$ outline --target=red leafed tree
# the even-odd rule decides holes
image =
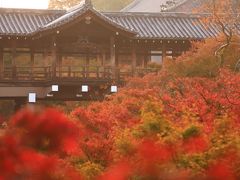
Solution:
[[[224,62],[224,57],[223,55],[228,47],[233,43],[238,45],[239,48],[239,42],[233,37],[238,36],[239,36],[239,27],[240,19],[239,15],[240,9],[240,4],[239,0],[223,0],[219,1],[215,0],[204,1],[206,2],[198,9],[201,11],[204,9],[204,11],[210,13],[207,18],[207,24],[213,24],[217,26],[217,27],[224,36],[224,41],[219,48],[215,51],[215,55],[220,58],[220,66],[223,66]]]
[[[38,180],[47,179],[81,179],[80,175],[73,168],[63,157],[75,153],[78,145],[78,136],[79,138],[78,130],[73,122],[69,121],[62,113],[52,109],[48,109],[45,111],[36,113],[29,110],[24,110],[17,113],[10,121],[10,126],[0,138],[0,178],[5,179],[34,179]]]

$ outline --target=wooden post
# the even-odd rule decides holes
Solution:
[[[31,66],[30,73],[31,71],[30,75],[30,79],[33,79],[33,76],[34,72],[33,74],[34,62],[34,50],[35,49],[31,48],[30,53],[30,62],[31,60],[30,65]]]
[[[141,67],[144,68],[145,68],[145,56],[143,55],[141,55]]]
[[[15,79],[17,78],[17,74],[16,59],[16,43],[17,42],[13,41],[12,48],[12,53],[11,51],[12,55],[12,78]]]
[[[56,76],[56,72],[57,58],[57,48],[56,37],[53,37],[52,42],[52,75],[54,79]]]
[[[0,51],[0,79],[4,78],[3,77],[4,69],[3,54],[3,49],[1,46]]]
[[[110,39],[110,54],[111,66],[114,67],[116,66],[116,51],[115,47],[116,47],[115,43],[115,39],[116,38],[112,37]]]
[[[101,57],[99,53],[96,54],[96,58],[97,64],[98,66],[102,64],[102,62]]]
[[[144,68],[147,68],[149,59],[148,51],[145,51],[143,56],[144,60],[143,59],[144,63]]]
[[[102,52],[102,60],[101,65],[104,66],[105,66],[106,58],[106,54],[105,50],[100,51]]]
[[[166,59],[166,45],[163,41],[162,50],[162,62],[163,64]]]
[[[87,51],[86,58],[86,66],[85,71],[86,69],[86,78],[89,78],[89,66],[90,62],[89,51]]]
[[[47,63],[48,59],[48,51],[46,47],[45,46],[43,53],[43,62],[44,60],[43,65],[44,63],[45,78],[49,78],[50,75],[49,70],[48,61]]]
[[[101,60],[101,66],[103,67],[102,71],[103,71],[102,77],[105,78],[105,73],[106,75],[105,71],[106,72],[105,66],[106,58],[106,53],[105,49],[101,49],[101,57],[102,55]]]
[[[59,77],[62,77],[62,55],[59,51],[58,58],[58,65],[59,73]]]
[[[47,48],[44,48],[43,57],[44,65],[45,67],[48,66],[48,61],[47,63],[48,57],[48,52]]]
[[[89,51],[87,51],[86,58],[86,66],[89,66],[90,62]]]
[[[112,71],[112,75],[113,79],[116,79],[117,78],[116,63],[116,50],[115,39],[112,35],[110,38],[110,58]]]
[[[136,47],[134,46],[133,45],[131,54],[132,58],[132,75],[134,76],[137,65],[137,60],[136,51]]]

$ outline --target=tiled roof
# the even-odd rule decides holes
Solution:
[[[85,13],[88,12],[90,12],[94,14],[106,23],[117,28],[130,33],[136,34],[133,28],[130,28],[117,23],[118,22],[113,21],[102,13],[99,12],[92,7],[91,4],[85,4],[83,0],[79,5],[75,6],[74,7],[69,9],[66,13],[54,20],[40,27],[38,31],[41,31],[49,29],[58,27],[63,25],[79,17]]]
[[[0,11],[0,35],[28,35],[28,34],[38,30],[40,28],[59,17],[64,13],[64,11],[54,10],[55,11],[49,10],[37,10],[13,9],[9,9],[1,8]]]
[[[149,39],[204,39],[211,36],[215,36],[218,32],[217,28],[213,26],[206,28],[202,20],[200,15],[196,15],[180,13],[128,13],[124,12],[106,13],[101,13],[95,10],[94,8],[82,5],[79,5],[67,11],[61,10],[36,10],[4,9],[0,9],[0,35],[2,36],[6,35],[27,36],[31,36],[38,32],[47,30],[61,26],[81,16],[84,12],[89,11],[111,26],[129,33],[135,34],[134,38]]]
[[[215,36],[219,33],[218,28],[215,26],[206,27],[203,19],[202,21],[202,16],[198,15],[187,14],[177,13],[104,13],[114,21],[120,24],[129,28],[133,28],[137,33],[137,38],[150,39],[203,39]]]

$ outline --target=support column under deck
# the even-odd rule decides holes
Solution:
[[[26,99],[24,98],[15,98],[14,101],[15,105],[14,106],[14,112],[16,112],[22,108],[26,103]]]

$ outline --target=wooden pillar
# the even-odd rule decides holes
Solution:
[[[59,77],[62,77],[62,55],[59,51],[58,57],[58,61],[57,59],[59,72]]]
[[[104,50],[101,51],[102,55],[102,60],[101,65],[104,66],[105,66],[106,60],[106,51]]]
[[[119,59],[118,50],[116,48],[115,61],[116,62],[115,65],[117,67],[119,67],[119,62],[120,64]]]
[[[136,48],[137,47],[133,46],[131,51],[132,63],[132,72],[134,77],[137,65],[137,59],[136,52]]]
[[[48,61],[47,63],[48,59],[48,52],[47,48],[44,48],[43,57],[43,59],[44,63],[43,63],[45,67],[48,66]]]
[[[163,41],[162,50],[162,62],[163,64],[166,59],[166,45]]]
[[[52,42],[52,75],[54,79],[56,77],[56,73],[57,61],[57,48],[56,37],[53,37]]]
[[[30,72],[31,76],[30,74],[31,78],[30,76],[31,80],[33,77],[34,71],[33,73],[34,69],[34,50],[35,49],[31,48],[30,53],[30,65],[31,71],[30,69],[31,74]]]
[[[86,65],[89,66],[90,62],[89,51],[87,51],[86,58]]]
[[[16,45],[15,40],[12,44],[12,50],[11,48],[12,58],[12,66],[16,66]]]
[[[112,37],[110,39],[110,55],[111,65],[112,67],[116,67],[116,50],[115,39],[116,38]]]
[[[131,55],[132,59],[132,67],[135,69],[137,66],[137,58],[136,51],[136,47],[134,47],[136,46],[132,47]]]
[[[17,78],[17,74],[16,59],[16,43],[14,40],[12,43],[12,47],[11,51],[12,55],[12,78],[15,79]]]
[[[147,68],[149,59],[149,54],[147,50],[145,51],[144,52],[143,58],[144,64],[144,68]]]
[[[118,74],[117,70],[116,66],[117,68],[116,55],[116,48],[115,39],[112,35],[110,38],[110,58],[112,70],[112,78],[118,80]]]
[[[145,55],[141,55],[141,67],[144,68],[145,68]]]
[[[47,46],[45,46],[43,52],[43,62],[44,60],[43,65],[44,63],[44,68],[45,78],[49,78],[51,76],[48,60],[48,50]]]
[[[97,53],[96,58],[97,64],[98,66],[102,64],[101,59],[101,57],[99,53]]]
[[[88,49],[86,56],[86,65],[85,72],[86,70],[85,75],[88,79],[89,77],[89,71],[90,67],[89,69],[90,62],[90,60],[89,53],[90,53]]]
[[[4,68],[3,55],[3,49],[1,46],[0,51],[0,79],[4,78],[3,77]]]

